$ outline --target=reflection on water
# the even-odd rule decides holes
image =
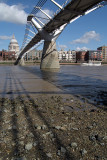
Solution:
[[[107,66],[87,66],[69,65],[63,65],[65,66],[61,66],[60,70],[55,70],[51,71],[49,70],[45,70],[41,71],[39,68],[39,66],[32,66],[30,67],[30,71],[39,76],[45,80],[50,82],[51,83],[52,83],[63,90],[67,92],[77,96],[81,96],[85,97],[94,102],[107,105]]]

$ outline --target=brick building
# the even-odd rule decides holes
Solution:
[[[4,51],[0,51],[0,61],[6,61],[11,60],[15,60],[15,52],[13,51],[14,52],[6,51],[2,50]]]
[[[86,61],[86,55],[87,51],[76,51],[76,60],[77,62],[81,61],[82,62]]]
[[[77,51],[76,54],[76,61],[79,62],[83,62],[88,61],[86,62],[91,61],[102,61],[102,52],[99,50],[92,50],[88,51]]]

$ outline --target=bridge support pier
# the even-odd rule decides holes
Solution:
[[[44,45],[42,56],[40,67],[40,69],[59,69],[60,67],[58,57],[58,53],[56,47],[56,42],[54,41],[46,41],[45,40]]]
[[[20,67],[21,66],[24,66],[25,64],[24,59],[22,57],[19,62]]]
[[[57,29],[54,30],[50,33],[47,32],[35,19],[36,17],[32,14],[28,16],[27,21],[33,24],[38,31],[39,35],[40,37],[41,35],[41,39],[44,39],[44,46],[42,56],[40,67],[40,69],[59,69],[60,67],[58,57],[58,53],[56,47],[56,40],[61,33],[64,29],[66,27],[67,23],[64,24]],[[24,53],[26,52],[22,50],[22,51],[15,64],[17,64],[21,58],[22,60],[20,61],[20,65],[24,65],[24,60],[22,59],[23,51]],[[51,17],[47,17],[51,19]],[[29,50],[27,49],[25,48],[25,50]]]
[[[27,19],[27,21],[32,22],[32,23],[38,31],[41,36],[42,39],[44,39],[44,46],[42,56],[40,67],[40,69],[59,69],[60,67],[58,58],[58,54],[56,48],[56,40],[66,26],[67,24],[67,23],[63,25],[57,29],[56,29],[50,33],[49,33],[44,29],[42,27],[39,23],[35,20],[34,15],[29,15]],[[48,17],[48,18],[52,19],[51,18],[50,16],[46,14]]]

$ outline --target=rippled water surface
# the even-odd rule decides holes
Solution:
[[[77,96],[80,96],[88,98],[90,101],[94,101],[94,102],[107,105],[107,66],[89,66],[71,65],[65,65],[61,66],[60,70],[48,71],[41,71],[39,68],[39,66],[29,66],[29,71],[34,73],[46,80],[54,84],[58,87],[65,91],[66,93],[70,93]]]

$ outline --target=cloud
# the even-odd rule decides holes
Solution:
[[[27,13],[23,10],[24,8],[21,4],[17,5],[14,5],[10,6],[4,3],[0,3],[0,21],[4,21],[14,23],[22,24],[26,24],[27,20]]]
[[[12,36],[0,36],[0,39],[3,40],[7,40],[12,38]]]
[[[59,48],[63,50],[67,48],[67,46],[65,45],[58,45]]]
[[[83,44],[81,43],[87,44],[92,40],[94,40],[99,41],[100,39],[100,35],[94,31],[88,31],[90,32],[86,32],[83,36],[78,39],[72,41],[71,44]]]
[[[86,51],[87,50],[91,50],[89,48],[85,47],[79,48],[81,47],[77,47],[76,50],[79,51],[84,51],[82,50]]]

